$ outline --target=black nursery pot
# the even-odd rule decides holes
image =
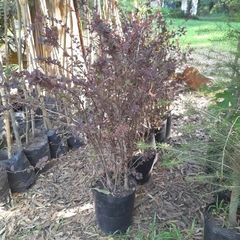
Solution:
[[[169,114],[166,119],[162,124],[160,129],[154,129],[155,139],[156,142],[159,143],[163,143],[165,142],[170,138],[171,134],[172,118],[171,114]]]
[[[166,124],[166,128],[165,141],[167,141],[171,136],[172,121],[172,117],[170,113],[167,117]]]
[[[141,178],[139,177],[134,177],[137,183],[141,185],[147,183],[149,180],[151,176],[151,170],[154,163],[154,162],[156,155],[153,155],[147,158],[148,159],[143,160],[143,156],[135,156],[132,158],[132,162],[131,169],[135,169],[135,171],[138,175],[139,172],[141,174]]]
[[[214,218],[209,211],[211,208],[211,206],[216,206],[216,203],[211,203],[205,208],[204,217],[204,240],[240,240],[240,232],[236,230],[238,229],[223,227],[222,225],[222,221],[223,220]]]
[[[117,233],[115,234],[125,233],[131,224],[132,223],[132,219],[134,208],[134,202],[135,198],[136,186],[135,186],[130,194],[123,196],[114,196],[105,194],[98,191],[94,189],[92,190],[94,199],[95,207],[95,211],[97,223],[102,232],[106,234],[110,234]]]
[[[167,120],[165,120],[162,124],[160,129],[154,129],[155,139],[156,142],[159,143],[164,143],[166,140],[166,132]]]

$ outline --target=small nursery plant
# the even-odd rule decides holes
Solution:
[[[224,200],[223,198],[221,201],[217,201],[219,200],[217,198],[216,203],[215,205],[212,205],[208,208],[213,210],[211,210],[212,215],[219,215],[223,213],[225,213],[226,215],[227,207],[225,206],[226,204]]]

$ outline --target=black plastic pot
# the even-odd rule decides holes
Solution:
[[[156,142],[159,143],[163,143],[165,142],[170,138],[171,134],[172,117],[169,113],[166,119],[162,124],[160,129],[154,129],[155,139]]]
[[[135,174],[132,175],[138,184],[142,185],[148,182],[151,176],[151,171],[156,159],[155,160],[156,155],[151,155],[153,156],[146,157],[146,159],[143,159],[143,156],[134,156],[132,159],[132,164],[130,168],[134,170]]]
[[[0,164],[0,208],[3,207],[8,208],[6,207],[10,207],[11,203],[11,192],[8,181],[8,177],[7,172],[5,168],[5,167]]]
[[[135,186],[130,194],[126,196],[121,196],[123,197],[109,195],[105,194],[93,189],[93,195],[95,206],[95,211],[97,223],[102,232],[106,234],[118,233],[125,233],[131,224],[132,222],[132,218],[134,209],[134,205],[136,186]],[[134,180],[131,181],[135,182]]]
[[[61,155],[65,155],[67,153],[68,149],[67,143],[66,139],[62,138],[62,134],[58,133],[57,130],[49,130],[47,133],[48,138],[49,142],[51,157],[52,158],[57,158],[61,156]]]
[[[40,133],[36,134],[34,141],[27,147],[24,150],[24,152],[31,164],[31,165],[35,167],[35,172],[43,173],[52,167],[52,165],[50,161],[51,157],[49,145],[48,138],[45,133]]]
[[[8,173],[8,181],[12,192],[23,192],[33,184],[35,180],[35,173],[34,169],[31,168],[31,165],[24,153],[23,151],[22,151],[13,156],[13,157],[6,160],[1,160],[0,163],[4,166]]]
[[[156,143],[164,143],[166,140],[166,132],[167,120],[165,120],[162,124],[160,129],[154,129],[155,139]]]
[[[170,113],[167,117],[166,122],[166,128],[165,141],[167,141],[171,136],[171,131],[172,121],[172,117]]]
[[[213,207],[217,204],[215,203],[211,203],[205,208],[204,217],[204,240],[240,240],[240,232],[233,228],[229,228],[225,227],[222,226],[222,221],[221,219],[213,218],[213,217],[209,211],[210,211],[212,205]]]
[[[223,200],[225,201],[223,202],[229,202],[231,197],[231,191],[227,190],[229,189],[223,190],[221,188],[221,184],[219,181],[219,184],[213,185],[211,189],[212,189],[213,194],[215,201],[219,201],[219,202]]]

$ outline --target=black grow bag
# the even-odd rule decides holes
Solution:
[[[107,234],[118,233],[125,233],[131,224],[132,223],[132,219],[134,207],[135,194],[136,190],[136,186],[135,186],[130,194],[122,197],[109,195],[105,194],[93,189],[93,195],[95,206],[95,211],[97,223],[103,233]],[[136,185],[134,180],[131,181]]]
[[[11,191],[14,192],[23,192],[33,184],[35,180],[35,172],[23,151],[21,151],[15,155],[11,158],[6,160],[1,160],[0,163],[4,166],[8,173],[8,179]]]
[[[240,232],[236,230],[238,229],[223,227],[222,224],[222,220],[220,219],[213,218],[213,216],[209,212],[211,208],[211,206],[216,206],[216,203],[210,203],[206,208],[204,214],[204,240],[240,240]]]
[[[34,166],[36,172],[42,173],[46,171],[52,167],[52,165],[50,161],[51,159],[51,157],[49,145],[48,138],[45,133],[38,133],[40,134],[36,134],[34,140],[28,147],[24,149],[24,152],[32,166]]]
[[[52,158],[57,158],[61,156],[61,155],[65,155],[67,153],[68,149],[66,138],[62,138],[62,134],[58,133],[57,130],[50,130],[46,132],[48,133],[47,134],[49,142],[51,157]]]
[[[0,207],[7,207],[11,205],[11,193],[8,181],[8,177],[7,172],[5,168],[5,167],[0,164]]]

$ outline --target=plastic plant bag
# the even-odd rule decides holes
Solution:
[[[11,191],[14,192],[23,192],[33,184],[35,180],[35,172],[29,161],[23,151],[20,151],[20,152],[13,156],[13,157],[6,160],[1,160],[0,163],[4,166],[7,171],[8,175],[8,179]]]

